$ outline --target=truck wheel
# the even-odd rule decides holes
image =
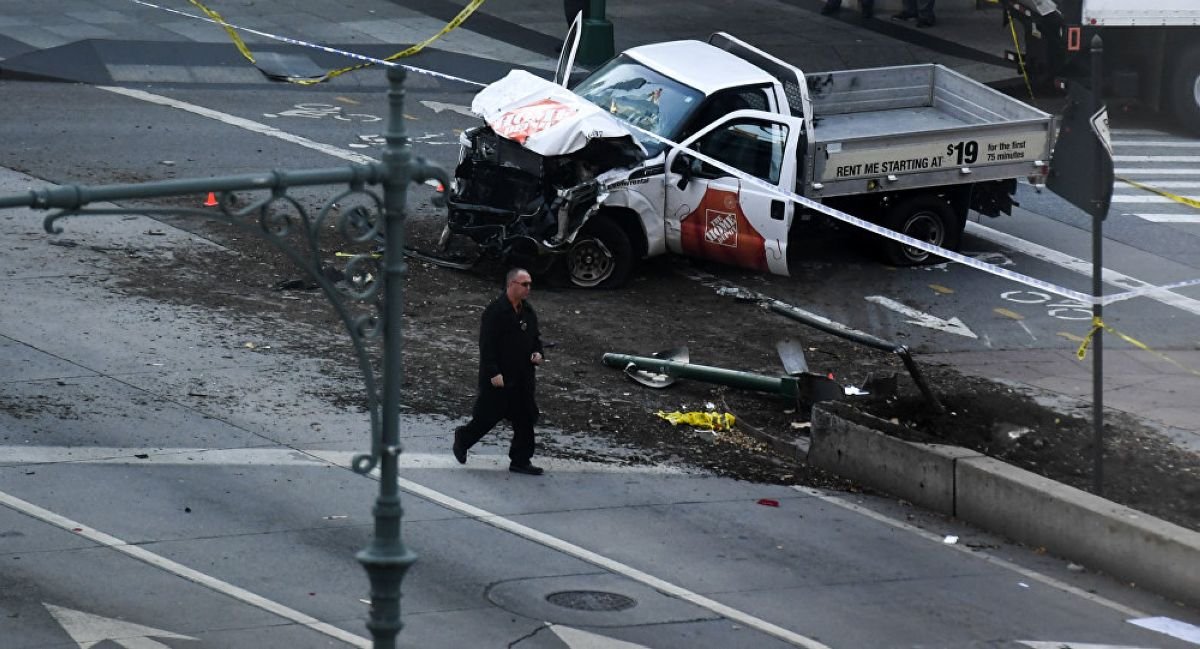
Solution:
[[[942,199],[931,196],[918,196],[899,202],[888,211],[884,225],[895,231],[940,247],[957,248],[961,227],[956,227],[957,220],[950,206]],[[887,263],[899,266],[910,266],[934,263],[941,258],[922,250],[886,238],[882,243],[882,251]]]
[[[566,260],[568,277],[572,284],[586,288],[618,288],[626,282],[633,268],[632,246],[628,236],[620,226],[611,220],[598,215],[586,224],[567,253]]]
[[[1200,47],[1192,47],[1183,53],[1176,63],[1171,80],[1171,106],[1174,117],[1183,128],[1193,134],[1200,135]]]

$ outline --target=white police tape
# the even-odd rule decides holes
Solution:
[[[202,21],[281,42],[314,49],[377,65],[392,67],[400,67],[413,72],[484,88],[487,84],[426,69],[367,56],[322,45],[275,34],[226,22],[224,24],[214,19],[163,6],[144,0],[129,0],[135,4],[164,11],[189,18]]]
[[[908,236],[825,205],[776,186],[664,137],[631,124],[625,123],[628,127],[664,144],[674,150],[681,151],[718,168],[738,179],[755,185],[774,195],[880,236],[939,256],[946,259],[1029,287],[1038,289],[1089,305],[1105,305],[1147,295],[1168,292],[1174,289],[1200,285],[1200,278],[1136,289],[1114,294],[1095,296],[1003,268]],[[227,22],[223,25],[215,20],[142,0],[129,0],[136,4],[219,25],[281,42],[315,49],[383,66],[397,66],[413,72],[479,87],[486,87],[487,84],[414,66],[397,63],[240,26]]]

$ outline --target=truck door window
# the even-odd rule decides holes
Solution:
[[[697,151],[748,174],[773,184],[778,184],[786,148],[788,129],[785,125],[754,119],[731,121],[700,138],[695,145]],[[722,177],[730,174],[712,165],[702,164],[702,173],[709,177]]]
[[[767,94],[767,86],[745,86],[718,92],[707,98],[702,106],[696,113],[682,133],[680,138],[685,138],[726,115],[737,110],[748,109],[767,111],[772,111]]]

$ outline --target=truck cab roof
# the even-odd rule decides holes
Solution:
[[[704,42],[693,40],[681,40],[645,45],[626,50],[625,54],[652,69],[700,91],[707,96],[726,88],[774,83],[775,79],[766,71],[731,53]]]

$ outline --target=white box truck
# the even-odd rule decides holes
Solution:
[[[1023,28],[1023,56],[1032,79],[1042,85],[1071,80],[1090,85],[1092,36],[1100,35],[1103,45],[1102,95],[1118,103],[1138,105],[1172,115],[1179,125],[1192,133],[1200,135],[1200,0],[1003,0],[1006,10]]]

